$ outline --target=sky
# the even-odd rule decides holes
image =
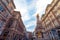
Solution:
[[[27,31],[33,32],[36,26],[36,16],[38,13],[41,18],[42,14],[46,13],[45,12],[46,6],[52,2],[52,0],[14,0],[14,1],[16,8],[15,10],[20,11],[21,15],[22,15],[22,19]]]

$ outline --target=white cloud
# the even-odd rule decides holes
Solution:
[[[27,31],[33,32],[35,30],[33,29],[27,29]]]
[[[33,32],[35,29],[36,25],[36,21],[37,20],[29,22],[26,26],[27,30],[28,31]],[[33,25],[34,29],[29,28],[32,27]]]
[[[15,1],[15,5],[17,5],[15,10],[21,11],[20,12],[22,16],[22,19],[24,22],[30,19],[28,12],[27,4],[25,0],[15,0],[14,3]]]
[[[32,9],[36,7],[36,1],[38,0],[32,0],[32,2],[28,7],[28,9]]]
[[[20,11],[21,15],[22,15],[22,19],[24,22],[30,19],[31,17],[30,15],[29,17],[29,12],[28,11],[34,8],[35,8],[36,4],[36,0],[32,0],[32,3],[30,5],[26,5],[29,4],[25,1],[27,0],[14,0],[16,7],[16,9],[14,9]]]
[[[26,26],[26,28],[28,28],[32,26],[32,25],[36,26],[36,21],[34,20],[35,21],[30,21]]]
[[[26,21],[31,19],[32,16],[30,16],[28,11],[34,8],[35,8],[36,4],[36,0],[32,0],[32,3],[29,5],[28,6],[26,0],[14,0],[16,7],[16,9],[14,9],[20,11],[21,15],[22,15],[22,19],[24,23],[24,25]],[[29,22],[26,26],[25,24],[26,28],[27,28],[33,25],[35,25],[35,21],[29,21]]]
[[[40,15],[41,16],[45,11],[45,7],[46,9],[47,4],[50,4],[52,0],[38,0],[36,4],[37,11],[36,12],[34,15],[35,16],[38,12]]]
[[[25,22],[31,19],[33,17],[31,16],[30,15],[28,11],[34,8],[37,9],[36,13],[33,15],[36,19],[36,15],[38,12],[41,16],[44,12],[47,4],[51,2],[53,0],[32,0],[32,3],[30,5],[26,5],[29,4],[25,1],[27,0],[14,0],[16,7],[16,9],[14,9],[20,11],[20,14],[21,12],[23,22]],[[36,20],[32,21],[30,21],[24,26],[26,26],[27,30],[32,31],[31,29],[27,29],[31,26],[34,25],[35,28],[36,24]],[[34,29],[33,30],[34,32]]]

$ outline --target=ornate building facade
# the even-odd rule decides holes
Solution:
[[[13,4],[13,0],[0,0],[0,37],[1,39],[2,37],[4,40],[5,37],[3,38],[3,33],[5,33],[2,31],[5,31],[6,25],[8,22],[8,21],[12,16],[13,11],[15,7],[14,2]]]
[[[45,28],[44,31],[44,35],[43,33],[44,39],[49,40],[60,40],[60,0],[53,0],[51,4],[48,5],[46,9],[45,14],[42,18],[42,22],[43,26]]]
[[[0,0],[0,40],[18,40],[22,39],[25,35],[25,31],[26,31],[25,27],[21,18],[21,16],[20,12],[16,11],[13,10],[16,8],[14,4],[13,0]]]
[[[42,22],[40,18],[39,19],[39,14],[37,14],[37,24],[34,32],[36,37],[41,40],[43,39],[43,27],[41,22]]]
[[[31,32],[27,32],[27,36],[28,40],[32,40],[33,38],[33,33]]]

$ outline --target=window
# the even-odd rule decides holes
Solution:
[[[58,10],[53,13],[57,16],[55,17],[60,16],[60,10]]]
[[[60,17],[58,17],[59,22],[60,21]]]
[[[6,31],[5,33],[4,31],[4,36],[7,36],[9,32],[10,31]]]
[[[55,20],[54,23],[55,26],[59,26],[58,22]]]
[[[0,29],[0,34],[1,36],[2,32]]]
[[[4,12],[2,11],[4,10],[2,6],[0,4],[0,12]]]
[[[11,0],[6,0],[9,2],[7,3],[11,2]]]
[[[55,19],[53,15],[50,15],[51,20]]]
[[[46,27],[49,27],[47,25],[49,25],[50,21],[48,18],[45,22],[46,24]]]
[[[47,26],[50,22],[49,19],[46,23]]]
[[[14,36],[16,37],[13,38],[13,40],[17,40],[18,38],[18,34]]]
[[[8,4],[6,0],[2,0],[2,1],[7,7]]]
[[[52,29],[51,32],[54,37],[56,34],[56,30]]]
[[[60,31],[58,31],[58,35],[60,39]]]
[[[0,29],[4,24],[4,22],[2,21],[0,21]]]
[[[60,15],[59,13],[56,13],[56,16]]]
[[[9,20],[8,24],[6,25],[9,29],[13,23],[13,20]]]
[[[10,6],[8,7],[9,11],[12,11],[14,9]],[[9,7],[10,7],[10,8],[9,9]]]
[[[43,21],[42,26],[45,27],[45,23]]]
[[[4,17],[7,18],[9,14],[7,13],[5,13]]]

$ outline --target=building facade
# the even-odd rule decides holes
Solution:
[[[16,8],[14,4],[13,0],[0,0],[0,40],[20,40],[24,38],[25,32],[26,31],[25,27],[21,18],[21,16],[20,12],[16,11],[13,10]]]
[[[60,40],[60,0],[53,0],[52,3],[47,6],[44,16],[41,18],[42,20],[43,27],[45,28],[43,33],[45,34],[43,34],[44,38],[44,39],[49,40]]]
[[[13,11],[15,7],[14,2],[13,4],[13,0],[0,0],[0,38],[2,38],[4,39],[5,37],[4,38],[2,37],[3,35],[3,31],[6,31],[4,30],[6,27],[6,23],[7,25],[8,21],[12,16]]]
[[[43,27],[41,21],[40,17],[39,19],[39,14],[37,14],[37,24],[34,32],[36,36],[37,39],[42,40],[43,38]]]
[[[12,24],[9,29],[6,29],[9,30],[9,32],[7,36],[6,40],[20,40],[24,38],[25,35],[25,32],[26,30],[25,30],[25,26],[24,25],[21,18],[20,12],[17,11],[14,11],[13,17],[12,20],[13,20]],[[8,25],[8,24],[7,24]],[[10,29],[10,30],[9,29]]]
[[[33,33],[31,32],[27,32],[27,36],[28,40],[33,40]]]

